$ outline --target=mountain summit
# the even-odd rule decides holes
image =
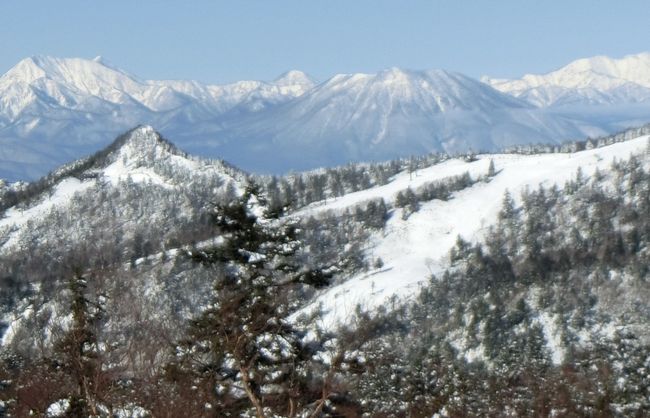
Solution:
[[[604,56],[599,56],[577,60],[555,71],[540,75],[528,74],[519,79],[507,80],[484,77],[483,80],[498,90],[515,96],[538,106],[556,106],[578,104],[617,104],[650,101],[650,53],[642,53],[634,55],[629,55],[619,59],[615,59]]]
[[[442,70],[415,71],[392,68],[373,74],[338,74],[304,94],[269,111],[252,114],[226,125],[219,134],[219,156],[249,170],[275,173],[344,164],[351,161],[381,160],[431,152],[463,152],[469,150],[492,150],[526,142],[555,142],[564,138],[585,136],[591,132],[569,119],[547,114],[523,101],[498,91],[485,84],[461,74]],[[191,145],[187,150],[195,153],[200,152],[198,146]]]

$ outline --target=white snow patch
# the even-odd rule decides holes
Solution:
[[[65,417],[70,407],[70,401],[67,399],[59,400],[52,404],[47,408],[46,415],[49,418],[61,417]]]
[[[599,333],[608,339],[613,339],[619,327],[618,327],[614,324],[610,322],[602,326]]]
[[[471,348],[465,351],[465,358],[468,363],[472,363],[476,361],[483,361],[486,359],[484,346],[482,344],[478,346]]]
[[[551,354],[551,359],[554,365],[561,365],[566,355],[566,351],[562,343],[561,333],[557,326],[558,320],[557,315],[552,315],[546,312],[540,312],[535,319],[535,322],[539,323],[543,330],[547,348]]]
[[[167,183],[166,180],[156,173],[149,167],[135,167],[131,164],[132,160],[127,160],[127,164],[124,163],[123,159],[119,158],[115,162],[108,166],[103,172],[104,178],[114,184],[124,181],[130,178],[134,183],[145,183],[150,182],[153,184],[168,188],[172,188],[173,186]]]
[[[24,319],[28,319],[33,315],[34,311],[32,306],[28,306],[21,315],[15,316],[8,325],[0,341],[0,346],[5,346],[10,343],[15,335],[16,331],[20,326],[20,322]]]

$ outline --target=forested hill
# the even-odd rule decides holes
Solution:
[[[128,132],[105,151],[60,169],[36,184],[2,184],[0,230],[1,327],[0,408],[6,416],[338,416],[643,416],[649,408],[650,333],[649,280],[650,196],[650,148],[647,127],[554,150],[522,149],[510,154],[452,156],[430,155],[381,163],[350,165],[279,177],[253,177],[223,162],[190,157],[144,126]]]

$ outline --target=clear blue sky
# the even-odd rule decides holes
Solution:
[[[502,0],[299,0],[161,1],[147,0],[63,0],[57,1],[7,0],[0,3],[0,74],[23,58],[34,54],[91,58],[99,54],[114,64],[143,78],[156,79],[194,79],[215,84],[244,79],[270,80],[288,69],[300,69],[321,80],[340,72],[372,72],[393,66],[415,69],[445,68],[477,77],[485,74],[500,77],[516,77],[528,72],[547,72],[577,58],[603,54],[616,57],[650,50],[650,3],[646,0],[566,0],[562,1]]]

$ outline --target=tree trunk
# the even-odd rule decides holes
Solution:
[[[255,394],[252,389],[250,385],[250,380],[248,374],[248,369],[246,368],[240,367],[240,372],[242,376],[242,380],[245,392],[250,400],[254,406],[256,410],[256,414],[258,418],[265,418],[263,408],[260,401]]]

